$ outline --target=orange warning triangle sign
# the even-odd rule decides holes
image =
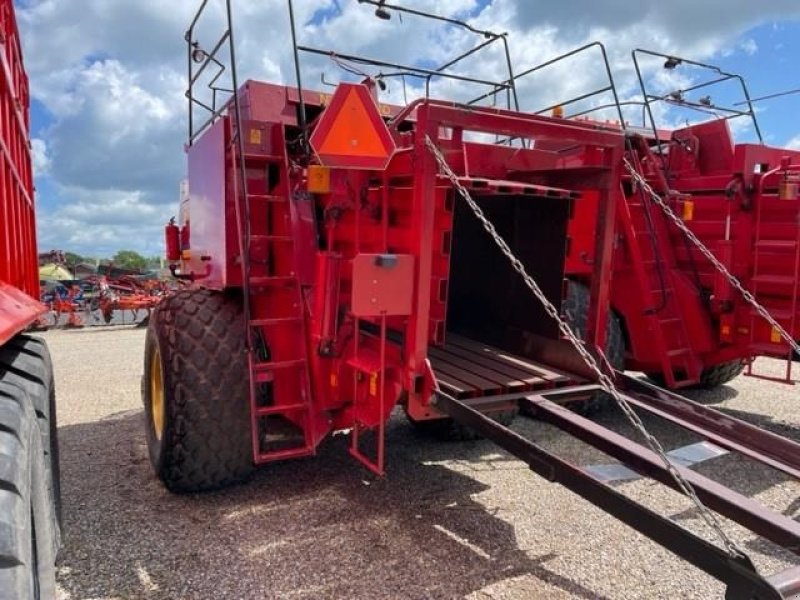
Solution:
[[[355,89],[350,89],[331,127],[317,151],[321,154],[382,157],[387,155],[387,150],[374,125],[370,116]]]
[[[363,169],[384,169],[395,150],[395,143],[379,111],[374,99],[367,88],[360,84],[343,83],[339,86],[311,136],[310,143],[324,166]]]

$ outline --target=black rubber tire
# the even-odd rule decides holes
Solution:
[[[44,452],[48,486],[54,503],[54,509],[57,522],[60,526],[61,519],[60,465],[55,397],[55,384],[51,358],[45,342],[38,337],[22,334],[11,340],[0,348],[0,380],[13,384],[25,390],[34,408],[41,436],[41,446]]]
[[[245,349],[245,333],[241,299],[221,292],[199,289],[181,291],[164,299],[153,312],[146,334],[142,394],[145,412],[145,426],[150,459],[156,474],[172,492],[195,492],[216,489],[243,481],[253,472],[247,363]],[[157,437],[152,413],[150,363],[157,348],[160,355],[164,397],[164,423],[161,438]]]
[[[15,385],[0,380],[0,600],[49,600],[55,597],[55,562],[58,545],[58,530],[54,514],[53,501],[47,480],[47,472],[41,434],[33,404],[25,390]]]
[[[415,420],[406,411],[406,416],[410,423],[420,432],[441,441],[454,442],[471,441],[482,439],[481,435],[472,429],[448,417],[439,419]],[[506,427],[511,425],[518,414],[518,409],[496,412],[488,414],[493,420]]]
[[[565,299],[562,305],[562,313],[567,323],[580,338],[584,339],[587,326],[587,319],[590,300],[590,291],[588,287],[581,283],[569,280]],[[614,368],[618,370],[624,369],[625,361],[625,340],[620,317],[610,309],[607,324],[607,335],[605,349],[606,357]],[[568,405],[578,413],[586,415],[599,413],[608,404],[610,397],[605,392],[597,392],[588,400]]]
[[[704,369],[701,374],[699,383],[696,387],[710,389],[724,384],[738,377],[744,370],[746,364],[744,360],[739,359],[718,364]]]
[[[739,359],[704,368],[700,376],[700,380],[696,383],[687,387],[686,389],[712,389],[728,382],[734,379],[742,373],[746,365],[745,361]],[[653,383],[660,387],[667,388],[667,383],[662,373],[658,372],[647,372],[646,375]]]

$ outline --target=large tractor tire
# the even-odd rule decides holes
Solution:
[[[441,441],[453,442],[481,440],[481,435],[472,429],[448,417],[444,418],[424,420],[417,420],[413,418],[406,411],[406,416],[410,423],[421,433]],[[518,414],[518,409],[489,413],[488,416],[498,423],[504,426],[510,426]]]
[[[0,600],[49,600],[55,597],[55,563],[59,542],[59,531],[55,516],[54,502],[48,480],[47,458],[42,443],[43,438],[37,414],[31,397],[23,388],[7,382],[0,376]]]
[[[194,492],[216,489],[246,480],[253,470],[247,364],[245,349],[245,330],[241,299],[221,292],[197,289],[181,291],[164,299],[153,312],[146,335],[142,389],[149,456],[155,472],[169,490],[176,492]]]
[[[46,344],[39,338],[27,335],[18,335],[0,348],[0,380],[14,385],[24,390],[32,403],[40,433],[46,471],[47,486],[53,499],[56,518],[60,526],[61,518],[60,468],[55,400],[55,385],[51,358]]]
[[[566,296],[562,306],[562,313],[567,323],[581,339],[585,338],[590,300],[590,292],[588,287],[583,284],[569,280]],[[606,356],[611,365],[618,370],[624,369],[625,359],[625,340],[620,317],[613,310],[609,310],[605,351]],[[610,398],[605,392],[597,392],[587,400],[569,405],[575,411],[585,415],[595,414],[599,412],[607,405]]]
[[[727,383],[740,375],[743,371],[746,364],[744,360],[740,359],[730,361],[721,363],[703,369],[698,382],[688,387],[688,389],[712,389]],[[647,372],[647,377],[660,387],[667,387],[666,381],[662,373]]]
[[[718,364],[704,369],[701,374],[699,383],[697,387],[709,389],[722,385],[738,377],[743,372],[746,362],[740,359]]]

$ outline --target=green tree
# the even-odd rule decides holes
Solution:
[[[114,266],[127,269],[142,270],[147,267],[147,259],[135,251],[131,250],[120,250],[111,258]]]
[[[86,258],[78,254],[68,251],[64,253],[66,264],[70,266],[73,266],[80,263],[87,262]]]
[[[147,269],[160,269],[162,257],[158,255],[155,256],[152,256],[147,259]]]

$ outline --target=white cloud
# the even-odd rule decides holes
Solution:
[[[800,134],[798,134],[788,141],[786,145],[787,148],[792,149],[800,150]]]
[[[34,149],[38,177],[47,177],[68,204],[42,214],[42,239],[88,251],[96,244],[151,248],[160,245],[162,221],[175,211],[177,182],[183,177],[185,160],[182,148],[186,137],[185,60],[184,33],[197,2],[174,2],[166,9],[163,0],[112,2],[105,0],[31,0],[17,8],[33,95],[52,114],[52,125],[39,133]],[[730,9],[728,0],[640,0],[533,2],[518,0],[493,0],[483,7],[475,0],[415,0],[410,7],[469,18],[475,26],[508,33],[517,72],[594,39],[605,41],[622,97],[633,98],[637,92],[630,56],[631,48],[642,47],[704,59],[729,48],[757,49],[753,40],[738,40],[743,31],[767,19],[800,17],[800,5],[794,0],[764,0]],[[481,41],[462,30],[395,14],[389,22],[374,18],[374,8],[351,0],[295,0],[301,43],[405,63],[438,64]],[[285,1],[240,0],[234,3],[240,82],[249,77],[277,82],[294,82]],[[539,108],[604,84],[604,71],[588,58],[576,58],[561,69],[544,70],[520,82],[519,95],[523,109]],[[457,71],[496,81],[507,76],[500,44],[491,52],[478,54]],[[304,55],[304,82],[308,88],[321,89],[320,74],[333,81],[348,77],[327,58]],[[212,30],[222,24],[221,2],[210,1],[210,22],[200,25],[197,36],[206,49],[213,44]],[[457,99],[471,98],[481,90],[460,83],[439,81],[433,87],[434,93]],[[391,79],[385,99],[401,102],[404,90],[399,79]],[[419,83],[407,90],[410,98],[422,93]],[[682,81],[673,79],[660,81],[664,88]],[[121,223],[113,223],[114,210]]]
[[[110,189],[91,191],[81,188],[66,188],[61,190],[62,196],[69,201],[51,210],[39,205],[37,217],[39,247],[45,249],[72,249],[94,256],[111,256],[119,249],[135,249],[147,255],[155,255],[164,252],[160,234],[163,225],[171,214],[169,206],[148,203],[141,193]]]
[[[51,160],[49,156],[46,142],[39,138],[33,138],[31,141],[31,150],[33,166],[35,176],[40,177],[47,175],[50,170]]]
[[[757,44],[754,39],[750,38],[744,40],[740,43],[740,47],[743,52],[750,56],[754,55],[758,52],[758,48]]]

